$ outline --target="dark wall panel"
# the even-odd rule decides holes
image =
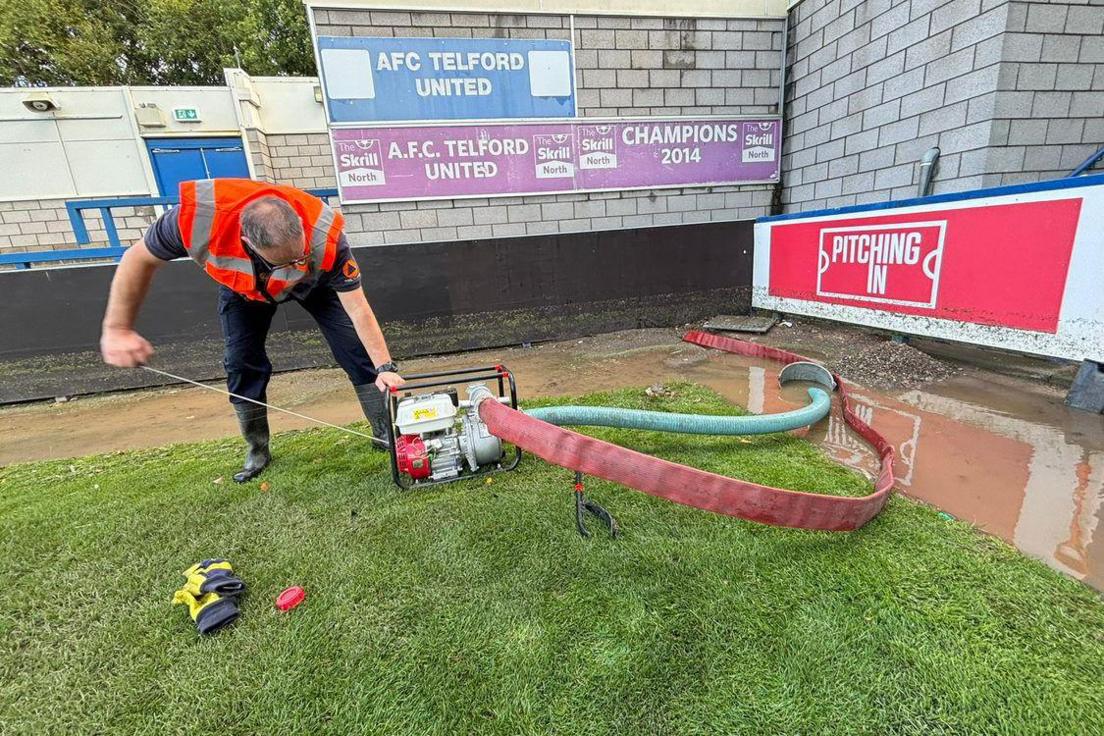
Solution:
[[[399,354],[409,355],[563,337],[648,324],[671,324],[708,315],[711,310],[740,311],[750,308],[752,222],[725,222],[658,228],[473,241],[358,248],[354,251],[364,274],[366,291]],[[4,302],[0,340],[0,361],[95,349],[113,267],[104,265],[0,273]],[[219,336],[214,283],[190,262],[173,262],[159,272],[137,326],[155,345],[208,339]],[[305,312],[294,306],[280,310],[274,331],[307,328],[312,324]]]

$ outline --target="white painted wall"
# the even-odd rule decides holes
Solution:
[[[224,87],[131,87],[130,91],[135,105],[156,104],[163,113],[166,124],[164,128],[142,128],[142,134],[146,137],[194,136],[211,135],[238,135],[239,129],[234,112],[233,100],[229,90]],[[195,107],[201,116],[198,122],[175,122],[172,110],[177,107]]]
[[[260,105],[258,109],[261,129],[268,135],[280,134],[323,133],[327,131],[323,104],[314,97],[318,82],[317,78],[265,77],[251,77]]]
[[[324,111],[314,92],[316,78],[250,77],[241,70],[227,70],[227,77],[235,87],[158,87],[16,88],[0,89],[0,160],[4,176],[0,177],[0,201],[32,201],[101,196],[156,195],[157,189],[144,143],[147,138],[238,136],[250,128],[269,134],[325,133]],[[31,94],[48,94],[58,109],[44,113],[29,111],[22,103]],[[143,125],[138,121],[134,108],[155,104],[162,125]],[[201,116],[198,122],[176,122],[173,117],[174,107],[195,107]]]
[[[133,127],[126,93],[123,88],[50,88],[33,91],[48,93],[58,106],[54,112],[38,113],[28,110],[21,102],[32,90],[22,89],[0,89],[0,156],[4,174],[0,179],[0,200],[19,200],[143,193],[149,192],[144,151]]]

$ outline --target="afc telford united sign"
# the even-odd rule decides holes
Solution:
[[[323,37],[318,38],[319,59],[331,123],[364,123],[382,121],[446,120],[508,118],[562,118],[575,116],[574,71],[570,40],[463,39],[457,38]]]
[[[779,178],[779,120],[713,119],[640,120],[611,122],[579,119],[566,122],[333,129],[332,137],[342,203],[392,200],[529,194],[580,191],[772,182]]]

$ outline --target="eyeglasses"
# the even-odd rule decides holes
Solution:
[[[305,254],[295,259],[279,264],[275,264],[263,257],[244,236],[241,240],[246,250],[253,255],[270,269],[274,271],[280,269],[300,266],[305,265],[310,261],[311,257],[310,253]]]

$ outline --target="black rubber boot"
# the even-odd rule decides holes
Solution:
[[[261,473],[271,460],[269,445],[270,435],[266,407],[250,404],[234,404],[235,410],[237,414],[241,433],[248,445],[248,451],[242,471],[233,476],[234,482],[243,483],[249,481]]]
[[[376,449],[386,450],[389,445],[388,431],[389,414],[387,408],[387,396],[377,388],[374,383],[354,386],[359,401],[363,411],[370,424],[373,436],[385,444],[372,443]]]

